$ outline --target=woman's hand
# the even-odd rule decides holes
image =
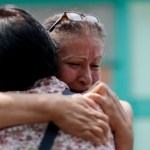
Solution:
[[[100,82],[90,90],[90,92],[95,93],[95,96],[94,100],[101,106],[105,113],[109,118],[109,121],[112,131],[114,134],[115,139],[116,147],[117,150],[132,150],[133,146],[133,139],[132,126],[132,122],[133,114],[131,106],[130,107],[129,103],[123,101],[119,101],[118,97],[116,95],[105,83]]]
[[[77,94],[70,96],[59,95],[53,94],[29,94],[17,93],[13,93],[7,92],[9,93],[0,93],[0,128],[10,127],[10,126],[14,125],[32,123],[39,123],[52,121],[62,129],[67,132],[76,136],[90,141],[95,144],[105,143],[107,139],[108,127],[108,117],[104,114],[102,112],[98,112],[94,106],[95,102],[91,99],[86,97],[87,96]]]
[[[108,138],[108,129],[109,131],[108,117],[102,112],[97,111],[96,107],[95,106],[95,102],[87,96],[76,94],[74,95],[70,96],[66,96],[62,97],[61,95],[62,100],[54,101],[56,102],[52,105],[53,109],[51,109],[53,113],[52,121],[62,129],[67,132],[78,137],[88,140],[97,145],[100,144],[104,144],[107,142]]]

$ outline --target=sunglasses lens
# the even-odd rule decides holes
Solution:
[[[92,23],[100,23],[100,21],[97,17],[89,15],[85,16],[85,15],[72,12],[64,12],[64,13],[61,18],[60,18],[49,28],[49,32],[52,32],[54,29],[61,21],[62,19],[62,21],[66,20],[79,21],[84,20],[85,21],[86,20]],[[65,20],[64,18],[65,16]]]
[[[90,22],[95,23],[99,23],[99,19],[97,17],[93,16],[85,16],[85,19]]]
[[[69,19],[75,21],[80,21],[82,19],[80,14],[74,13],[66,13],[66,14],[68,18]]]

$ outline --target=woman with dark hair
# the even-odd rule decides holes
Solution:
[[[0,66],[1,70],[0,77],[0,91],[28,90],[37,80],[42,78],[56,75],[57,71],[57,65],[55,55],[55,48],[52,40],[48,37],[46,32],[43,28],[41,24],[39,23],[31,16],[24,11],[16,8],[4,10],[6,9],[0,9],[0,24],[1,22],[0,29]],[[38,42],[41,41],[41,43]]]

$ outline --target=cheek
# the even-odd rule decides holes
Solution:
[[[96,82],[101,80],[101,71],[100,70],[92,73],[93,84],[96,83]]]
[[[59,66],[59,79],[67,84],[71,83],[75,81],[77,77],[77,75],[76,71],[75,71],[67,66],[63,65],[61,66]]]

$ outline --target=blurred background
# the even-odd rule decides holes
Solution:
[[[134,120],[133,124],[134,134],[134,150],[148,150],[150,146],[150,141],[148,137],[150,134],[150,69],[148,69],[150,65],[150,0],[84,0],[21,0],[0,0],[0,6],[3,6],[7,4],[13,4],[26,10],[29,12],[37,19],[41,22],[50,15],[60,12],[72,10],[76,11],[80,11],[85,13],[92,14],[99,17],[103,24],[104,24],[107,35],[106,39],[106,43],[103,62],[102,67],[102,80],[111,86],[113,90],[117,93],[120,98],[128,101],[132,105],[134,112]]]

